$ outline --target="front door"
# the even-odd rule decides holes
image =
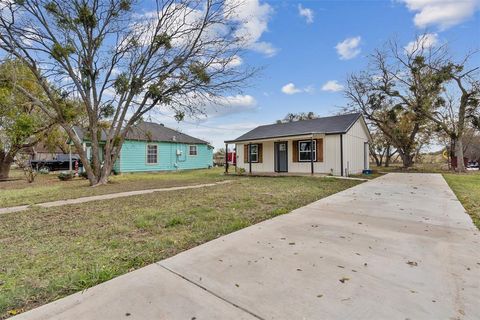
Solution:
[[[275,145],[275,171],[278,172],[288,172],[288,153],[287,142],[276,142]]]

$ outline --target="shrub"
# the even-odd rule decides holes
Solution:
[[[63,180],[61,181],[65,181],[72,180],[73,176],[73,174],[68,172],[62,172],[58,175],[58,179]]]
[[[88,176],[86,171],[83,171],[79,173],[79,177],[86,179],[88,179]]]

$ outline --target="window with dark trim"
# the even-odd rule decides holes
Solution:
[[[298,148],[299,156],[298,158],[300,162],[309,162],[311,161],[312,149],[312,141],[308,140],[304,140],[306,141],[298,141]],[[316,142],[314,139],[313,144],[313,159],[315,162],[316,158]]]
[[[250,147],[251,148],[250,153],[250,160],[253,164],[254,163],[258,162],[258,144],[251,144]]]
[[[157,164],[158,162],[158,146],[153,144],[148,144],[147,147],[147,164]]]
[[[197,154],[197,146],[195,145],[190,145],[189,148],[189,155],[192,156],[196,156]]]

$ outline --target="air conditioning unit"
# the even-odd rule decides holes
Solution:
[[[177,148],[176,154],[177,156],[181,156],[182,155],[182,151],[178,149]]]

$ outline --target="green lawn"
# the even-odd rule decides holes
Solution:
[[[0,216],[0,317],[7,317],[13,313],[24,311],[102,282],[135,269],[165,258],[223,235],[275,216],[280,215],[324,197],[361,183],[357,181],[325,178],[297,177],[237,177],[232,183],[206,188],[167,192],[45,209],[36,207],[21,213],[8,214]],[[205,178],[200,180],[201,172],[184,172],[176,174],[154,175],[127,175],[115,178],[114,188],[122,189],[144,183],[151,186],[170,183],[169,180],[185,182],[224,179],[219,171],[204,171]],[[51,194],[59,198],[61,190],[74,191],[75,187],[62,183],[59,191]],[[47,184],[32,189],[52,191]],[[51,200],[48,194],[39,193],[39,197]],[[12,194],[9,203],[14,203]]]
[[[222,175],[223,168],[214,168],[216,169],[194,170],[175,172],[125,174],[111,177],[109,184],[91,189],[87,180],[79,178],[69,181],[61,181],[57,178],[57,174],[39,174],[36,178],[34,183],[29,184],[24,179],[20,179],[22,176],[21,172],[14,170],[11,176],[20,180],[0,182],[0,207],[5,207],[74,198],[118,192],[146,189],[160,188],[219,181],[226,179],[232,179],[235,177]]]
[[[474,172],[466,174],[455,174],[451,173],[443,175],[449,185],[455,193],[471,217],[475,225],[480,229],[480,172],[472,173]]]

